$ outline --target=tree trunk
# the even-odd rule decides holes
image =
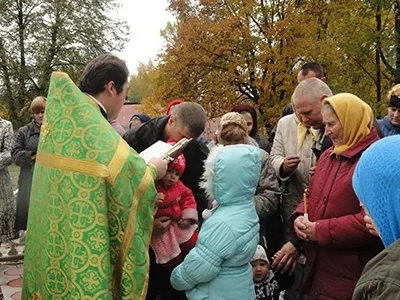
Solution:
[[[400,1],[395,1],[394,7],[395,13],[395,36],[396,56],[396,68],[394,71],[395,81],[396,83],[400,83]]]
[[[376,15],[376,31],[377,33],[375,53],[375,58],[376,84],[376,101],[379,103],[381,100],[381,78],[380,57],[380,53],[379,49],[381,48],[381,38],[382,30],[381,9],[381,4],[379,0],[377,4]]]

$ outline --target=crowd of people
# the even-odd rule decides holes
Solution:
[[[14,134],[11,122],[0,118],[0,201],[0,237],[2,243],[20,235],[20,242],[25,242],[23,299],[136,299],[159,300],[241,299],[245,300],[394,299],[400,295],[400,268],[396,254],[399,247],[400,231],[400,210],[396,183],[400,159],[393,151],[400,141],[400,85],[395,85],[388,93],[388,115],[377,121],[369,104],[351,93],[334,94],[328,85],[322,66],[316,62],[304,63],[297,75],[297,85],[269,139],[262,139],[258,133],[257,110],[248,104],[238,104],[221,117],[213,141],[207,141],[203,134],[208,115],[200,104],[179,99],[170,102],[164,115],[152,118],[144,114],[133,114],[126,129],[115,121],[126,98],[129,74],[125,62],[112,54],[104,54],[87,63],[77,86],[65,73],[53,72],[48,97],[38,96],[30,102],[31,121]],[[159,141],[174,144],[184,138],[191,140],[175,157],[152,158],[147,164],[139,153]],[[8,167],[13,162],[20,168],[16,209]]]

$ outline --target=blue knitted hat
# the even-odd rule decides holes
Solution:
[[[362,155],[356,167],[353,177],[353,188],[358,197],[367,210],[378,230],[380,236],[386,248],[395,241],[400,238],[400,186],[399,182],[400,178],[400,154],[398,150],[400,143],[400,134],[394,136],[386,137],[372,144]]]

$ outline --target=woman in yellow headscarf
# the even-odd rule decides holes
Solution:
[[[307,257],[306,276],[303,288],[303,293],[308,294],[308,299],[350,299],[356,283],[366,263],[376,254],[380,243],[379,239],[368,232],[363,219],[364,213],[360,207],[359,201],[352,187],[352,176],[356,165],[363,151],[379,138],[376,130],[373,126],[373,116],[371,108],[364,102],[353,94],[343,93],[325,99],[323,103],[322,114],[325,125],[325,134],[333,141],[333,146],[322,154],[318,162],[304,201],[308,204],[301,203],[291,217],[291,221],[298,237],[304,241],[305,251]],[[308,217],[303,214],[308,213]]]

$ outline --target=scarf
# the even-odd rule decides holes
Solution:
[[[335,145],[332,154],[339,155],[362,139],[370,133],[373,123],[373,115],[371,107],[355,95],[348,93],[341,93],[325,99],[324,98],[323,105],[329,103],[332,107],[338,118],[343,130],[343,145]]]
[[[306,138],[307,134],[312,134],[312,139],[313,141],[316,140],[317,135],[318,131],[311,128],[307,128],[302,122],[299,122],[297,126],[298,145],[298,149],[301,149]]]
[[[254,283],[256,296],[256,300],[269,300],[278,299],[279,297],[279,288],[278,283],[274,276],[273,272],[270,270],[264,280],[258,283]]]

